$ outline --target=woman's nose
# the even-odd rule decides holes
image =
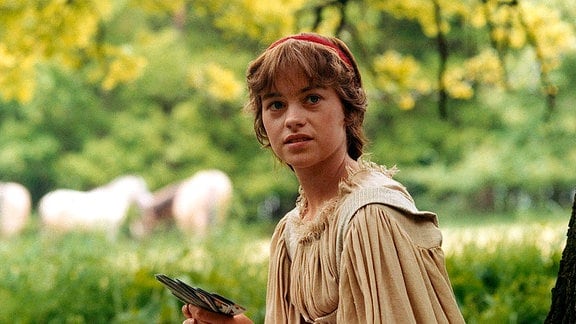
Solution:
[[[286,117],[285,122],[286,126],[290,129],[303,126],[306,122],[305,113],[304,109],[301,106],[294,104],[288,106],[288,108],[286,112]]]

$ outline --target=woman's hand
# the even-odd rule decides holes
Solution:
[[[182,312],[187,319],[182,324],[212,324],[216,323],[227,324],[251,324],[253,323],[248,317],[243,314],[237,315],[233,317],[228,316],[215,313],[195,306],[190,304],[185,304],[182,308]]]

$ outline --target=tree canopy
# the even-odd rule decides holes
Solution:
[[[312,31],[338,36],[348,43],[359,61],[369,95],[369,110],[366,124],[373,161],[401,167],[400,177],[416,195],[426,196],[430,203],[487,209],[514,208],[567,199],[576,177],[571,167],[576,161],[576,154],[568,149],[576,131],[576,118],[570,103],[576,96],[569,90],[576,77],[576,9],[566,0],[543,1],[531,0],[361,0],[271,1],[53,0],[16,1],[0,0],[0,180],[17,180],[29,186],[36,198],[55,187],[90,188],[123,173],[143,173],[153,189],[187,176],[200,168],[217,167],[231,174],[240,195],[237,212],[253,218],[267,201],[294,196],[295,182],[291,174],[260,149],[253,136],[250,117],[239,113],[246,98],[244,79],[246,64],[272,41],[291,32]]]

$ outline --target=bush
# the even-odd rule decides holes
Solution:
[[[193,285],[227,296],[248,309],[247,314],[258,324],[264,320],[268,245],[271,227],[231,223],[203,239],[186,237],[175,230],[168,229],[157,232],[147,240],[136,241],[123,234],[113,243],[103,235],[80,233],[57,236],[32,228],[18,238],[0,240],[0,256],[4,271],[0,272],[0,323],[132,323],[136,322],[179,323],[183,318],[180,312],[181,303],[153,277],[155,273],[162,273],[179,278]],[[482,225],[468,223],[466,227],[443,225],[448,270],[458,302],[468,323],[528,323],[543,322],[549,308],[552,288],[557,274],[567,221],[523,221],[505,224],[490,221]]]
[[[21,236],[8,241],[0,241],[0,254],[4,271],[0,272],[0,323],[130,323],[139,322],[172,323],[181,322],[183,318],[180,311],[181,303],[153,277],[155,273],[163,273],[180,278],[193,285],[227,296],[248,308],[248,315],[258,321],[263,320],[267,263],[266,255],[257,257],[253,253],[262,254],[261,233],[253,227],[249,229],[231,226],[203,240],[196,238],[190,239],[173,230],[159,232],[148,240],[138,242],[123,236],[112,242],[103,235],[82,233],[58,235],[31,230]]]
[[[486,226],[470,230],[457,230],[446,238],[455,246],[448,248],[447,265],[454,291],[464,316],[469,323],[543,323],[549,310],[551,301],[551,290],[555,283],[562,251],[565,225],[560,223],[533,223],[529,224],[516,223]]]

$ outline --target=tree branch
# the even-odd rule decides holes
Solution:
[[[569,323],[576,323],[576,194],[575,192],[573,206],[568,228],[566,245],[562,255],[557,280],[555,286],[552,290],[552,302],[550,310],[544,323],[546,324]]]
[[[443,81],[446,70],[447,63],[449,55],[447,39],[442,30],[442,23],[441,8],[438,0],[433,0],[435,19],[436,26],[437,30],[437,35],[436,39],[438,48],[439,57],[439,61],[438,80],[437,78],[439,95],[438,100],[438,107],[440,118],[444,120],[448,119],[447,103],[448,97],[446,89]]]

